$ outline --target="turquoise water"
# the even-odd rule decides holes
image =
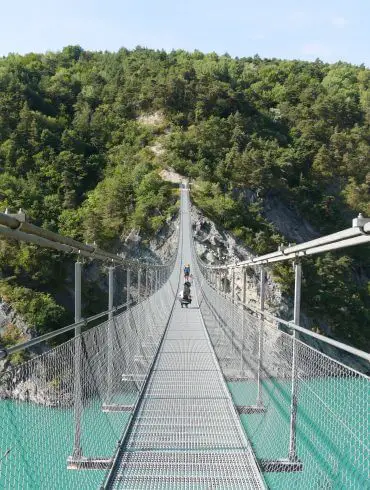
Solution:
[[[1,400],[0,405],[0,421],[1,429],[0,454],[3,458],[0,464],[0,489],[77,489],[82,490],[86,489],[99,488],[106,471],[94,470],[67,470],[67,458],[72,454],[74,432],[73,413],[71,409],[63,409],[51,408],[30,403]],[[82,435],[83,455],[89,457],[112,457],[117,442],[130,417],[129,412],[104,413],[101,409],[101,401],[92,401],[85,409],[83,414]],[[8,456],[4,457],[5,452],[10,449]]]
[[[297,454],[303,465],[303,471],[294,473],[264,473],[266,482],[271,489],[285,489],[296,488],[301,490],[324,489],[369,489],[369,429],[370,425],[369,402],[369,384],[366,379],[320,378],[300,382],[298,389],[299,405],[297,416]],[[0,404],[0,427],[1,431],[0,450],[0,489],[98,489],[106,472],[97,470],[67,470],[66,463],[73,449],[73,412],[69,409],[58,409],[28,403],[3,400]],[[267,409],[265,413],[242,415],[241,420],[258,458],[267,459],[285,459],[288,455],[289,442],[290,382],[270,380],[263,382],[263,399]],[[100,400],[93,400],[85,409],[83,415],[82,445],[84,456],[97,457],[111,457],[130,416],[129,412],[103,413]],[[256,398],[256,384],[251,382],[233,382],[228,385],[237,405],[254,405]],[[134,400],[125,399],[119,402],[128,404]],[[8,449],[10,454],[3,457]]]
[[[368,381],[363,379],[322,378],[300,381],[298,386],[297,439],[297,454],[303,465],[303,471],[291,473],[263,473],[269,488],[283,489],[296,488],[301,490],[324,489],[370,489],[369,476],[369,428],[370,424],[369,401],[370,397]],[[259,459],[284,459],[288,458],[291,390],[291,383],[286,381],[271,380],[263,382],[263,399],[267,409],[265,413],[241,415],[243,426]],[[234,382],[228,384],[236,405],[255,405],[257,391],[254,382]]]

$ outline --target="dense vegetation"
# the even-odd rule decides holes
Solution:
[[[292,207],[322,234],[350,226],[350,219],[360,212],[370,216],[370,130],[370,70],[343,63],[332,65],[317,62],[263,60],[258,57],[238,59],[212,54],[155,51],[139,48],[132,51],[122,49],[117,53],[91,53],[76,47],[66,47],[59,53],[10,55],[0,61],[0,208],[24,208],[35,223],[56,231],[111,247],[134,226],[148,237],[162,226],[168,216],[174,213],[174,196],[170,186],[159,178],[158,167],[169,166],[194,179],[194,198],[199,207],[226,228],[231,230],[258,253],[274,250],[284,239],[276,226],[266,220],[263,213],[265,201],[274,195]],[[363,249],[346,254],[329,254],[305,262],[305,310],[328,325],[333,335],[364,348],[369,347],[369,335],[365,328],[370,319],[369,260]],[[25,246],[0,242],[0,271],[3,278],[11,276],[11,280],[1,285],[1,293],[18,299],[20,287],[35,291],[35,301],[43,302],[46,314],[33,322],[41,329],[60,322],[63,314],[52,296],[45,293],[55,281],[56,269],[63,275],[63,258]],[[286,289],[292,280],[288,266],[276,267],[275,275]],[[142,115],[162,113],[159,123],[148,125]]]

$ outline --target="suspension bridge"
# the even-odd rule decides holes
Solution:
[[[209,266],[197,255],[193,240],[188,189],[183,185],[181,191],[181,209],[176,250],[164,265],[127,260],[99,249],[33,226],[17,215],[0,215],[0,235],[75,254],[75,322],[59,330],[0,351],[1,359],[70,331],[75,334],[72,339],[44,352],[25,363],[7,368],[1,372],[0,429],[0,488],[13,489],[231,489],[290,488],[305,489],[370,489],[369,470],[369,354],[300,327],[301,265],[304,256],[370,242],[370,221],[359,216],[350,229],[233,265]],[[294,260],[295,277],[294,318],[289,323],[265,311],[266,269],[269,263]],[[86,319],[81,316],[82,257],[107,262],[109,294],[107,311]],[[182,309],[177,298],[183,282],[181,270],[185,261],[192,264],[192,304]],[[247,304],[246,281],[251,267],[259,270],[259,309]],[[116,306],[117,289],[116,270],[126,270],[125,302]],[[236,288],[237,277],[241,278],[240,295]],[[353,359],[364,369],[350,367]]]

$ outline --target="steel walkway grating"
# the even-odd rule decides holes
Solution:
[[[182,371],[192,371],[215,370],[213,355],[208,352],[180,352],[174,353],[162,352],[157,364],[156,370],[169,370],[173,371],[175,365],[177,370]]]
[[[265,488],[252,451],[241,428],[240,424],[201,321],[199,310],[191,311],[192,329],[187,331],[186,320],[190,312],[176,307],[175,311],[134,422],[120,458],[112,488],[141,489],[171,489],[175,490],[200,489],[248,489]],[[193,320],[198,316],[198,324]]]
[[[185,340],[205,340],[207,339],[205,331],[201,331],[193,329],[194,330],[170,331],[167,338],[170,340],[184,341]]]
[[[151,374],[113,470],[109,488],[120,489],[161,489],[181,490],[200,489],[209,490],[214,488],[227,490],[240,489],[263,489],[265,485],[251,448],[242,427],[219,367],[203,323],[197,301],[195,288],[193,284],[193,302],[190,308],[181,308],[177,302]],[[191,257],[188,215],[184,215],[183,225],[184,235],[183,256]]]
[[[258,483],[249,473],[250,462],[248,452],[244,451],[218,452],[165,452],[145,452],[126,453],[122,461],[122,472],[117,475],[117,488],[151,488],[156,489],[171,488],[202,489],[219,488],[242,489],[255,488]],[[240,470],[245,470],[241,475]]]
[[[162,348],[162,354],[169,352],[173,353],[177,352],[184,353],[182,352],[195,353],[209,353],[209,346],[207,340],[188,339],[180,341],[178,340],[170,340],[168,338]]]
[[[153,376],[146,391],[145,398],[161,397],[166,398],[206,398],[210,399],[215,398],[225,398],[226,395],[223,390],[217,371],[204,371],[200,373],[197,371],[157,371]]]

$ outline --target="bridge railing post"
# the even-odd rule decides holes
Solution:
[[[265,268],[261,265],[260,274],[260,309],[261,313],[259,325],[258,336],[258,352],[257,385],[257,395],[256,406],[263,406],[262,392],[261,375],[263,359],[263,346],[264,324],[265,295],[266,275]]]
[[[107,347],[108,351],[107,358],[107,389],[106,404],[110,404],[112,396],[112,385],[113,363],[113,317],[114,295],[114,267],[110,266],[108,269],[108,308],[109,312],[108,314]]]
[[[232,292],[231,290],[232,297],[232,301],[234,304],[235,296],[235,268],[232,268]]]
[[[235,332],[237,320],[238,316],[236,315],[235,308],[236,301],[235,294],[235,269],[233,266],[232,273],[232,303],[233,303],[231,307],[231,349],[232,355],[234,355],[235,349]]]
[[[242,270],[242,331],[241,348],[240,371],[240,375],[243,376],[244,368],[244,350],[245,334],[246,312],[246,277],[247,273],[245,267],[243,267]]]
[[[75,340],[74,363],[74,414],[75,430],[74,437],[73,458],[78,459],[82,457],[81,436],[81,423],[83,407],[81,379],[81,356],[82,352],[81,337],[81,326],[75,326]],[[75,323],[80,322],[82,318],[81,313],[81,274],[82,264],[79,258],[75,263]]]
[[[296,331],[293,329],[292,340],[292,373],[291,396],[290,423],[289,455],[289,460],[292,462],[297,461],[296,442],[296,427],[297,405],[297,399],[298,391],[297,380],[296,351],[297,347],[296,336]],[[294,318],[293,320],[295,325],[299,325],[300,321],[301,290],[302,268],[301,263],[297,258],[294,263],[295,277],[294,304]]]
[[[126,282],[126,298],[127,308],[130,308],[131,304],[130,305],[131,299],[131,270],[129,269],[127,269]]]
[[[141,268],[138,269],[137,278],[137,302],[140,302],[141,292],[141,272],[142,274]]]

